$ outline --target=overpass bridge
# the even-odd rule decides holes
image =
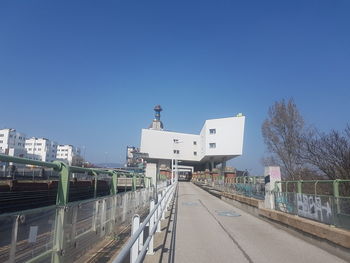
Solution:
[[[312,188],[303,186],[304,182],[279,183],[280,189],[268,194],[263,187],[264,183],[257,179],[239,178],[229,181],[222,178],[211,178],[197,177],[191,182],[162,181],[153,186],[151,181],[142,175],[107,169],[93,169],[69,166],[60,162],[48,163],[0,155],[0,161],[34,165],[51,168],[59,173],[59,179],[55,205],[0,213],[0,262],[196,262],[350,262],[350,223],[349,196],[341,196],[342,190],[348,181],[327,182],[332,186],[333,192],[328,196],[321,195],[320,186],[326,183],[315,182]],[[72,199],[72,173],[83,173],[108,182],[109,192],[103,196],[81,196],[80,200]],[[267,195],[273,196],[274,207],[266,209],[265,201]],[[130,184],[130,191],[117,192],[120,184]],[[301,190],[310,188],[316,191],[311,194]]]

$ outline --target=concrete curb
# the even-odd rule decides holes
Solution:
[[[311,220],[278,211],[263,208],[259,208],[259,215],[260,215],[273,220],[287,225],[320,238],[325,239],[331,242],[346,248],[350,248],[350,231],[338,228]]]

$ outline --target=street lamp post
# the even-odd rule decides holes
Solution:
[[[180,151],[176,149],[175,148],[177,147],[174,147],[174,153],[173,151],[174,157],[172,160],[171,168],[172,170],[172,183],[174,183],[177,179],[178,181],[178,158],[176,158],[176,154],[175,150]],[[173,142],[174,142],[174,146],[179,144],[183,142],[178,140],[179,139],[174,139]],[[174,171],[174,162],[175,164],[175,174]]]

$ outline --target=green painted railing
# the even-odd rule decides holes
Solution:
[[[71,173],[86,173],[96,178],[95,183],[95,193],[94,197],[96,197],[97,179],[100,174],[106,174],[111,176],[110,194],[112,195],[117,194],[118,190],[118,177],[132,178],[132,190],[135,191],[137,187],[136,182],[136,178],[144,179],[144,187],[152,185],[151,178],[147,177],[143,177],[145,175],[127,171],[113,169],[95,168],[87,168],[74,166],[70,166],[65,163],[61,161],[47,162],[39,161],[23,158],[16,157],[5,155],[0,154],[0,162],[7,162],[51,168],[58,172],[59,172],[59,180],[57,198],[56,205],[64,205],[69,202],[68,198],[69,194],[69,184],[71,177]]]
[[[350,198],[350,196],[342,193],[343,192],[339,189],[341,185],[346,183],[350,185],[350,180],[337,179],[335,180],[305,180],[283,181],[276,181],[275,183],[274,190],[277,192],[292,192],[302,194],[312,194],[322,196],[322,195],[327,196],[332,196],[336,198],[342,197],[349,198]],[[319,188],[321,184],[328,184],[330,185],[332,190],[332,194],[328,194],[320,191],[318,191],[318,186]],[[313,193],[309,191],[305,193],[305,185],[307,184],[311,184],[313,189]],[[291,186],[290,185],[294,186],[293,191],[288,191],[288,186]],[[345,187],[348,188],[349,190],[349,187]]]
[[[53,241],[54,247],[32,259],[28,262],[36,262],[43,258],[52,255],[51,262],[64,262],[64,251],[63,251],[65,239],[64,229],[69,216],[69,207],[75,203],[69,201],[70,182],[72,173],[85,173],[94,177],[95,177],[94,194],[94,200],[99,200],[97,197],[97,183],[99,175],[108,175],[111,177],[110,190],[110,197],[116,197],[118,190],[118,177],[131,178],[132,188],[134,192],[137,188],[137,179],[144,179],[143,180],[143,188],[150,188],[152,184],[151,178],[143,176],[145,175],[127,171],[110,169],[96,168],[89,168],[70,166],[65,163],[60,161],[48,162],[39,161],[0,154],[0,162],[5,162],[51,168],[59,173],[58,184],[58,188],[56,200],[56,210]],[[10,261],[15,259],[16,244],[19,219],[18,215],[14,221],[12,241],[13,240],[10,251]],[[48,207],[39,208],[40,212],[50,208]],[[19,212],[14,214],[21,214]],[[86,200],[81,203],[87,202]],[[25,212],[28,213],[29,210]],[[6,214],[1,215],[5,216]]]

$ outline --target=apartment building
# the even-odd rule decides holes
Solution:
[[[72,145],[58,145],[57,150],[57,159],[60,160],[67,162],[70,165],[75,164],[80,161],[81,157],[81,152],[80,148],[76,147]]]
[[[12,156],[20,157],[24,157],[26,156],[25,143],[25,134],[19,132],[14,129],[1,129],[0,132],[0,153]]]
[[[56,160],[57,146],[58,146],[56,142],[50,140],[45,138],[39,138],[33,137],[25,140],[25,148],[27,153],[26,157],[30,159],[49,162]]]

